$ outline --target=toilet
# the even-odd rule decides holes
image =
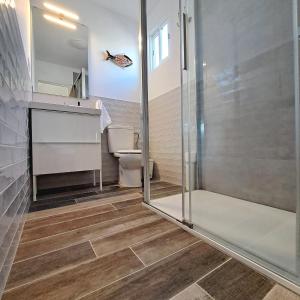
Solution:
[[[141,170],[142,164],[142,154],[141,150],[134,150],[134,128],[129,126],[117,125],[109,125],[108,128],[108,142],[109,152],[119,159],[119,185],[123,187],[142,187],[142,174]],[[150,161],[150,170],[153,165],[153,161]]]

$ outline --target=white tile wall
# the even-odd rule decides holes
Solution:
[[[154,170],[154,178],[158,178],[161,180],[180,185],[181,183],[182,164],[181,149],[181,96],[180,87],[173,90],[154,99],[149,102],[149,126],[150,148],[150,157],[154,159],[155,163]]]

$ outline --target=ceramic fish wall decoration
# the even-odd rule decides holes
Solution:
[[[111,55],[109,51],[106,51],[106,60],[110,60],[118,66],[122,68],[128,67],[132,65],[133,63],[133,62],[128,56],[123,54]]]

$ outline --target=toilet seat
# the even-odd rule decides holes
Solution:
[[[140,150],[121,150],[119,151],[115,153],[114,152],[114,156],[120,158],[121,156],[128,155],[141,155],[142,153],[142,151]]]
[[[142,152],[142,150],[121,150],[116,153],[125,154],[141,154]]]

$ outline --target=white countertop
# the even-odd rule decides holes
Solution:
[[[96,115],[100,115],[101,113],[100,109],[83,107],[82,106],[62,105],[58,104],[46,103],[41,102],[31,101],[29,107],[32,109],[46,110],[55,111],[84,114]]]

